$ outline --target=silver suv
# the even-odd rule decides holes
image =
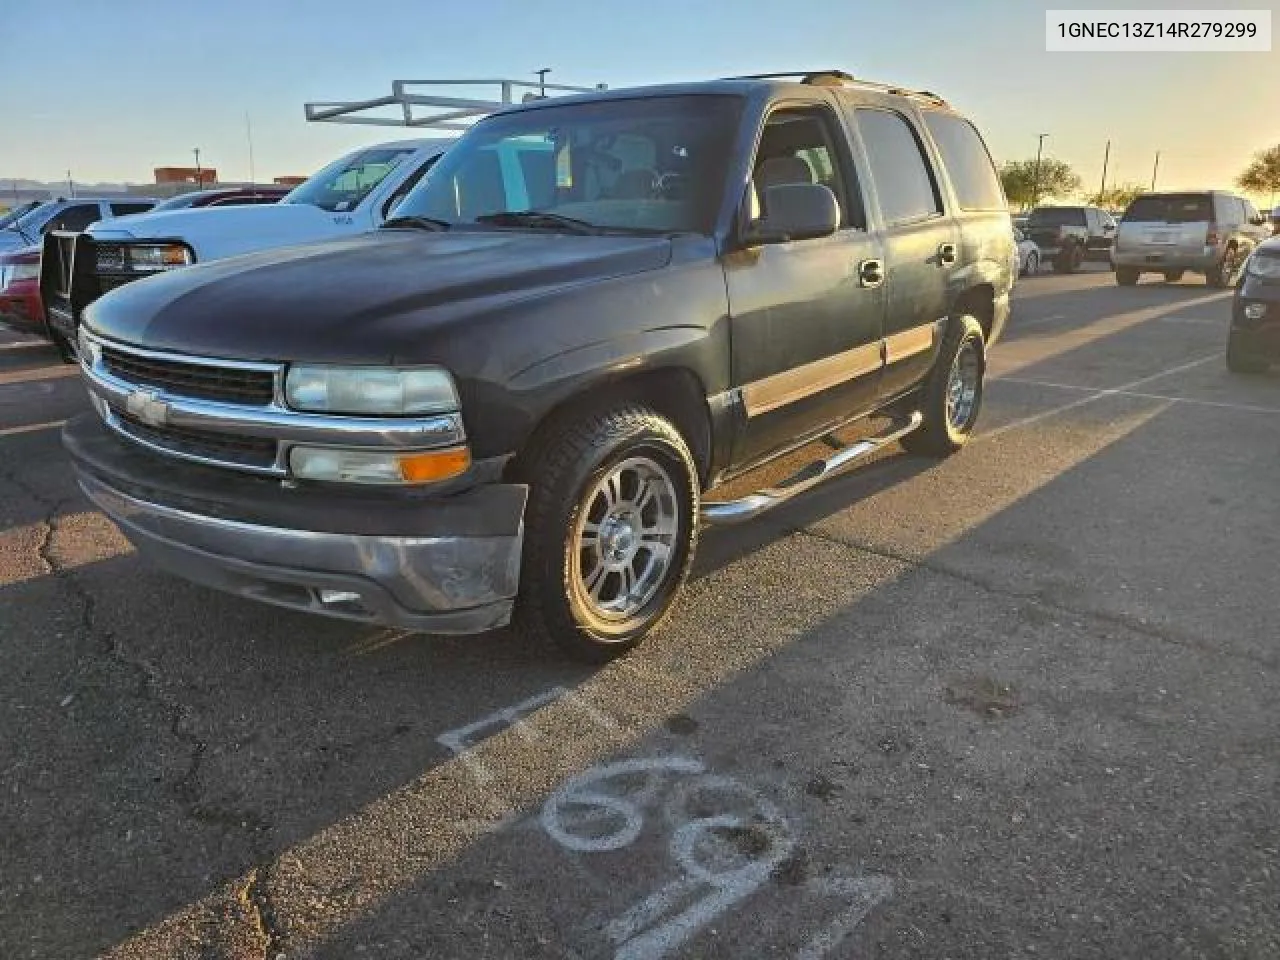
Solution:
[[[1177,282],[1187,270],[1204,274],[1209,286],[1219,288],[1230,286],[1239,268],[1256,245],[1272,234],[1267,221],[1247,199],[1224,191],[1144,193],[1130,204],[1121,220],[1112,252],[1116,281],[1121,285],[1135,285],[1143,272],[1160,272],[1168,282]]]

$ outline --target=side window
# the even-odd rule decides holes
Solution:
[[[988,150],[977,130],[965,119],[949,114],[926,110],[923,114],[925,125],[937,146],[944,166],[955,191],[960,208],[966,210],[1002,210],[1007,206],[1003,191]]]
[[[785,107],[774,111],[766,120],[753,166],[752,185],[753,216],[767,212],[767,189],[773,186],[802,183],[825,185],[835,194],[840,211],[842,228],[866,229],[866,217],[860,189],[840,145],[843,133],[839,131],[836,118],[828,109],[820,107],[800,108]]]
[[[114,216],[122,216],[145,212],[151,209],[152,204],[147,202],[140,203],[136,202],[114,203],[111,204],[111,211]]]
[[[904,116],[898,113],[880,109],[859,108],[854,112],[868,153],[870,168],[885,223],[890,226],[924,219],[942,214],[942,205],[935,181],[919,139]]]
[[[53,217],[45,227],[45,233],[52,230],[81,231],[102,218],[98,203],[71,205]]]

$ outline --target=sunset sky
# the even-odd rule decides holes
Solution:
[[[860,76],[939,91],[979,124],[998,160],[1034,157],[1038,133],[1048,133],[1046,153],[1072,164],[1091,190],[1098,186],[1106,140],[1113,141],[1108,181],[1150,182],[1154,152],[1160,150],[1160,188],[1228,187],[1256,151],[1280,142],[1280,53],[1073,54],[1045,52],[1044,9],[1151,6],[998,0],[863,2],[852,0],[790,0],[786,3],[666,0],[624,4],[605,0],[377,0],[198,0],[192,3],[152,0],[0,0],[0,114],[0,177],[62,179],[148,182],[155,166],[191,165],[193,146],[224,180],[249,179],[245,113],[251,116],[258,179],[309,172],[355,145],[404,137],[405,130],[306,123],[303,101],[369,98],[389,93],[391,80],[529,76],[537,67],[553,67],[551,81],[611,87],[777,70],[838,67]]]

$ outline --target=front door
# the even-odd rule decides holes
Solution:
[[[755,216],[769,186],[791,183],[821,183],[833,189],[841,208],[841,227],[835,234],[822,238],[762,245],[728,254],[724,262],[732,322],[732,381],[741,388],[747,422],[734,450],[734,463],[745,466],[875,406],[882,363],[881,330],[885,305],[880,242],[867,229],[865,210],[841,120],[830,106],[812,106],[776,108],[767,118],[753,167],[751,207]]]
[[[886,365],[881,387],[883,398],[893,397],[919,382],[932,366],[948,314],[948,280],[958,261],[961,236],[957,222],[945,213],[938,181],[926,154],[920,137],[907,117],[896,110],[861,106],[852,111],[866,156],[879,214],[879,228],[886,264],[887,311],[884,329]]]

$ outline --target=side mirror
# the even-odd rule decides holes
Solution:
[[[828,236],[835,233],[840,223],[839,203],[831,189],[822,184],[785,184],[766,188],[764,198],[765,216],[752,222],[746,229],[744,239],[749,244],[779,243]]]

